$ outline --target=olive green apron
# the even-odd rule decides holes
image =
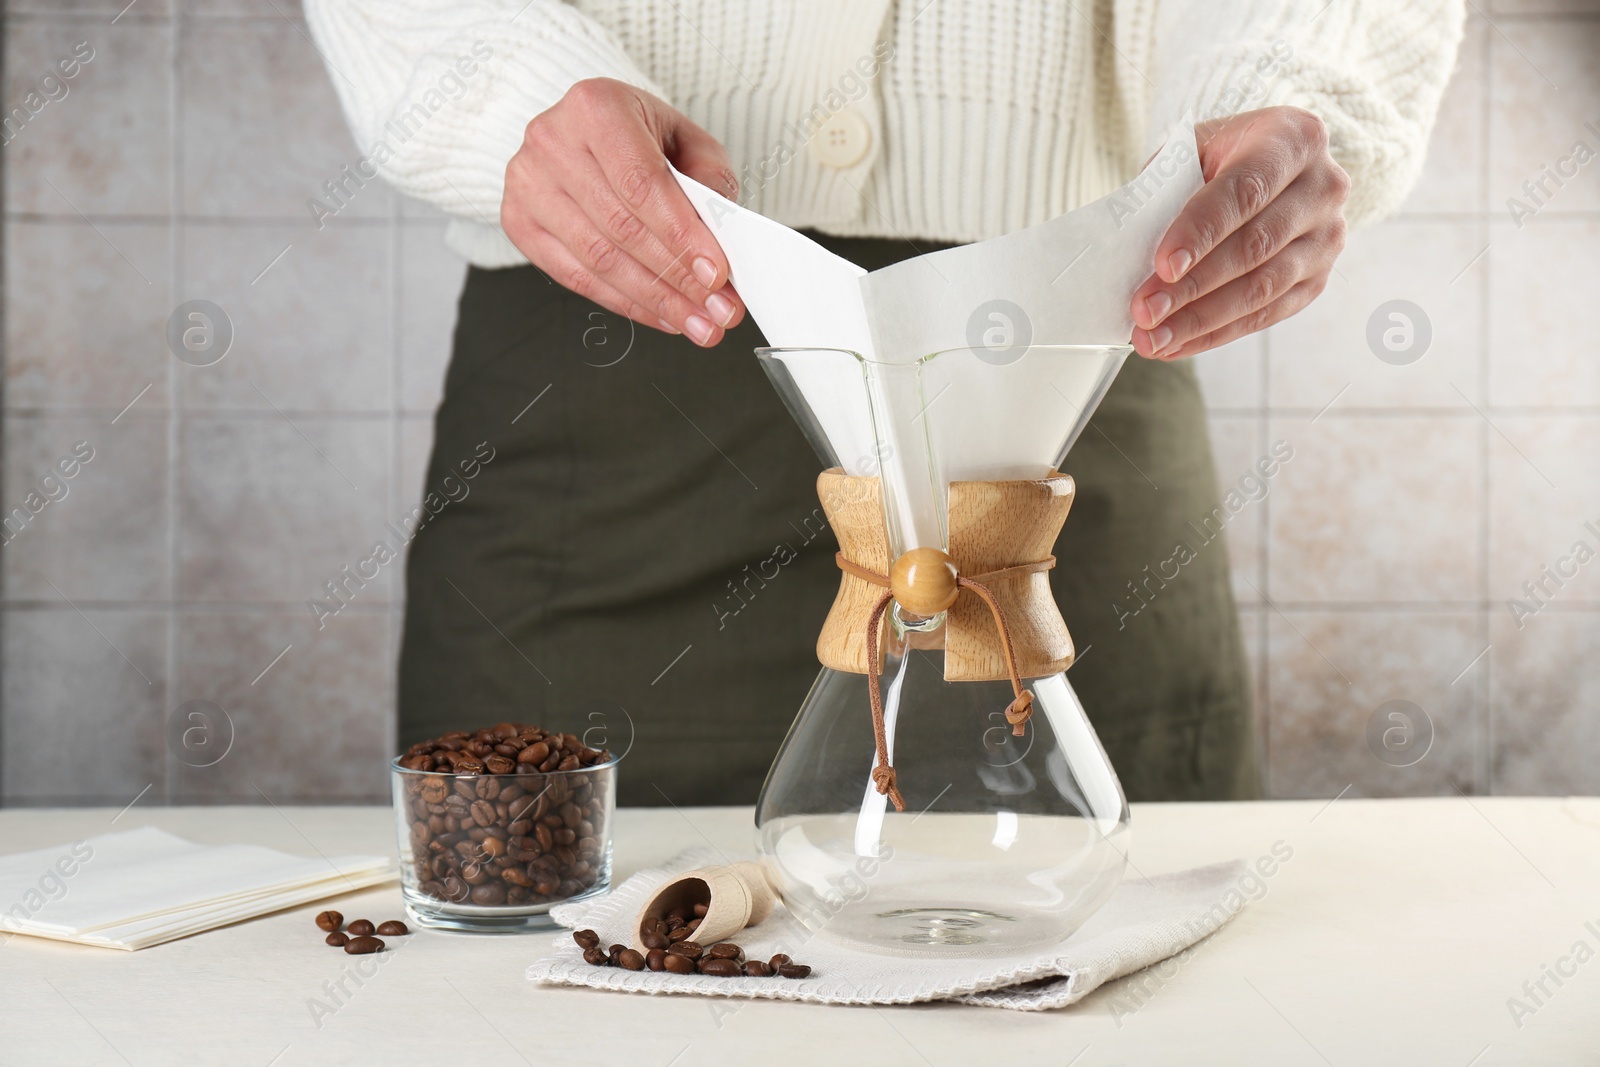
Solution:
[[[748,319],[713,351],[630,323],[553,284],[535,269],[473,270],[466,281],[427,480],[433,515],[411,544],[399,687],[400,743],[508,720],[586,733],[590,741],[628,750],[618,787],[624,805],[752,803],[775,752],[818,670],[815,639],[838,585],[834,544],[814,492],[819,463],[751,353],[764,341]],[[1079,491],[1058,546],[1052,584],[1080,654],[1069,674],[1131,800],[1226,799],[1260,795],[1248,682],[1222,539],[1204,544],[1195,532],[1217,500],[1202,399],[1192,368],[1131,357],[1065,464]],[[903,241],[818,239],[869,270],[920,252]],[[1166,579],[1179,542],[1195,546],[1194,557]]]

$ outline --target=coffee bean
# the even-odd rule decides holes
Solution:
[[[653,930],[647,930],[641,934],[641,942],[648,949],[665,949],[670,942],[667,937]]]
[[[693,915],[698,918],[703,917],[708,913],[708,905],[704,903],[695,903],[692,907]]]
[[[347,954],[368,954],[381,951],[385,947],[384,942],[376,937],[363,935],[350,938],[343,947]]]
[[[811,969],[808,965],[787,963],[777,968],[777,973],[782,977],[788,979],[802,979],[809,976]]]
[[[771,967],[765,962],[758,960],[751,960],[744,963],[744,973],[750,977],[770,977],[773,972]]]
[[[712,945],[707,949],[705,954],[712,958],[743,960],[743,949],[736,944],[729,942],[722,942]]]
[[[608,955],[597,946],[592,946],[584,949],[583,956],[585,961],[593,965],[600,966],[608,966],[610,962]]]
[[[696,970],[695,962],[686,956],[669,952],[663,955],[662,963],[665,971],[677,974],[693,974]]]
[[[734,977],[743,974],[743,968],[732,959],[722,958],[710,958],[699,961],[698,968],[700,973],[712,976],[723,977]]]
[[[692,960],[698,960],[704,954],[703,946],[696,942],[689,940],[684,940],[673,943],[667,950],[668,954],[680,955]]]
[[[499,906],[505,902],[506,894],[504,884],[496,881],[488,881],[471,889],[470,894],[471,903],[478,906]]]
[[[679,942],[691,939],[694,933],[686,927],[681,925],[668,932],[668,938],[669,942]]]
[[[339,911],[329,910],[318,914],[315,919],[316,926],[325,931],[335,931],[340,929],[343,923],[343,916]]]
[[[649,970],[658,972],[665,970],[664,961],[667,954],[664,949],[651,949],[646,955],[646,965]]]
[[[344,932],[334,931],[327,934],[325,941],[327,945],[335,947],[342,947],[348,942],[349,938]]]
[[[574,941],[581,947],[586,949],[596,947],[599,943],[599,938],[597,933],[591,929],[582,929],[574,932],[572,936]]]
[[[633,949],[625,949],[617,955],[617,964],[624,969],[636,971],[645,969],[646,963],[645,957]]]
[[[592,890],[603,871],[605,826],[610,816],[609,781],[595,782],[582,775],[563,775],[556,769],[564,764],[573,769],[610,763],[610,752],[588,748],[576,735],[551,733],[530,725],[503,722],[490,729],[451,732],[409,747],[397,764],[419,774],[401,774],[402,791],[396,806],[404,821],[402,848],[409,848],[417,889],[433,898],[488,907],[554,903]]]
[[[771,957],[768,962],[771,968],[776,971],[782,966],[791,962],[791,958],[788,954],[782,953],[778,953]]]
[[[347,931],[352,937],[365,936],[369,936],[375,933],[375,926],[370,920],[364,919],[359,919],[351,921],[347,927]]]
[[[376,929],[376,934],[387,937],[396,936],[404,936],[409,934],[409,930],[404,922],[397,920],[391,920],[381,923]]]

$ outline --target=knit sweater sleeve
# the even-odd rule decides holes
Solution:
[[[608,76],[663,96],[608,30],[559,0],[304,0],[306,18],[362,154],[394,188],[481,228],[497,228],[507,162],[520,145],[526,125],[534,116],[556,103],[577,80]],[[504,263],[521,259],[501,237]]]
[[[1331,153],[1353,179],[1345,216],[1355,226],[1394,213],[1419,175],[1436,114],[1463,32],[1464,0],[1158,0],[1157,6],[1150,72],[1154,85],[1147,129],[1153,149],[1171,123],[1186,117],[1203,120],[1274,105],[1295,105],[1317,114],[1327,126]]]

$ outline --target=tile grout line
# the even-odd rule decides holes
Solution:
[[[199,212],[177,212],[169,214],[154,214],[131,212],[88,212],[85,216],[45,211],[10,210],[0,212],[5,221],[54,226],[84,227],[87,219],[104,226],[159,224],[172,220],[173,214],[194,225],[228,227],[236,225],[259,226],[292,226],[309,229],[304,216],[299,214],[222,215]],[[1452,212],[1429,212],[1403,211],[1382,221],[1443,228],[1451,228],[1480,220],[1481,210]],[[1568,207],[1548,207],[1526,221],[1529,226],[1539,225],[1543,219],[1556,222],[1593,221],[1600,217],[1600,208]],[[344,227],[387,228],[393,221],[388,215],[352,214],[338,223]],[[397,222],[405,228],[445,229],[449,220],[434,217],[402,215]]]
[[[1280,611],[1290,615],[1328,614],[1336,615],[1391,614],[1402,616],[1458,615],[1497,610],[1495,602],[1472,600],[1418,601],[1275,601],[1271,606],[1261,601],[1235,600],[1240,612]],[[196,600],[175,603],[157,597],[140,599],[74,599],[77,605],[105,611],[170,609],[199,614],[210,612],[237,612],[304,611],[305,601],[224,599],[206,601]],[[1539,614],[1582,616],[1600,614],[1600,599],[1547,603]],[[58,600],[23,596],[0,600],[0,604],[9,609],[28,610],[72,610]],[[359,603],[348,604],[344,610],[354,614],[376,614],[401,606],[402,601],[373,598],[366,607]]]
[[[389,312],[391,371],[389,378],[389,484],[386,495],[388,517],[398,514],[403,472],[401,403],[402,399],[401,310],[403,306],[403,265],[406,249],[403,230],[400,224],[403,197],[391,191],[389,240],[390,270]],[[391,682],[394,686],[393,697],[382,710],[385,723],[386,756],[398,752],[398,643],[401,623],[397,622],[392,608],[398,597],[403,569],[389,574],[388,598],[391,609],[385,613],[385,653]],[[399,548],[408,555],[406,545]]]
[[[1262,765],[1260,771],[1263,796],[1272,797],[1272,694],[1270,684],[1270,616],[1263,613],[1257,623],[1257,668],[1260,672],[1259,690],[1263,706],[1258,713]],[[1264,450],[1272,432],[1271,409],[1271,359],[1273,330],[1269,328],[1261,334],[1261,361],[1259,373],[1259,411],[1257,415],[1258,433]],[[1263,595],[1270,598],[1271,522],[1272,493],[1268,493],[1262,501],[1261,513],[1257,516],[1259,549],[1258,575]]]
[[[1478,634],[1485,647],[1492,645],[1492,609],[1487,606],[1490,594],[1490,567],[1493,478],[1491,461],[1492,445],[1488,420],[1478,427],[1480,471],[1479,532],[1480,540],[1479,593],[1486,607],[1480,612]],[[1493,126],[1491,104],[1493,97],[1494,57],[1493,33],[1485,28],[1479,59],[1483,73],[1479,92],[1481,152],[1480,236],[1489,248],[1492,232],[1490,197]],[[1492,654],[1482,661],[1482,670],[1473,687],[1478,695],[1477,763],[1478,787],[1482,795],[1493,795],[1494,736]],[[1479,395],[1487,410],[1491,402],[1490,382],[1493,269],[1496,254],[1490,246],[1482,277],[1479,305]]]
[[[10,351],[6,344],[11,310],[9,304],[10,266],[4,253],[10,235],[4,224],[0,222],[0,450],[2,450],[10,428],[9,414],[5,407],[10,394],[7,388],[10,365]],[[8,702],[4,695],[4,686],[0,683],[0,807],[7,803],[6,782],[7,731],[6,724]],[[11,622],[6,611],[0,608],[0,677],[5,673],[8,643],[5,639]],[[8,595],[7,573],[10,568],[10,553],[0,558],[0,598]],[[8,158],[0,169],[0,204],[4,203],[8,195],[7,173],[10,169]],[[0,9],[0,34],[9,42],[9,12]],[[5,76],[9,73],[5,55],[6,49],[0,46],[0,85],[8,84]],[[4,470],[5,464],[0,461],[0,492],[9,492],[10,486]]]
[[[183,82],[181,4],[176,0],[168,26],[171,52],[171,78],[169,82],[169,208],[174,219],[169,228],[169,304],[175,306],[185,281],[185,223],[181,216],[183,188],[181,178],[183,151],[181,128],[184,113],[182,105]],[[167,361],[167,433],[166,510],[168,570],[167,585],[169,605],[177,605],[180,596],[181,518],[180,496],[182,480],[183,415],[181,404],[182,383],[174,365],[176,356]],[[165,660],[167,675],[162,712],[163,725],[177,687],[180,667],[180,621],[183,615],[169,606],[165,609],[167,646]],[[163,744],[163,798],[170,806],[176,795],[177,760],[169,745]]]

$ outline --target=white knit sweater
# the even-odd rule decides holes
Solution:
[[[505,167],[530,120],[582,79],[607,75],[663,97],[724,143],[743,182],[742,202],[785,223],[837,234],[955,241],[982,240],[1034,224],[1093,199],[1131,178],[1170,123],[1287,103],[1310,109],[1328,125],[1333,153],[1354,179],[1347,217],[1356,225],[1393,211],[1415,179],[1462,31],[1464,0],[574,0],[305,0],[306,15],[363,154],[353,167],[456,216],[447,241],[476,265],[503,266],[526,262],[497,228]],[[338,213],[341,193],[332,189],[312,213]],[[850,142],[843,154],[824,151],[828,136]]]

